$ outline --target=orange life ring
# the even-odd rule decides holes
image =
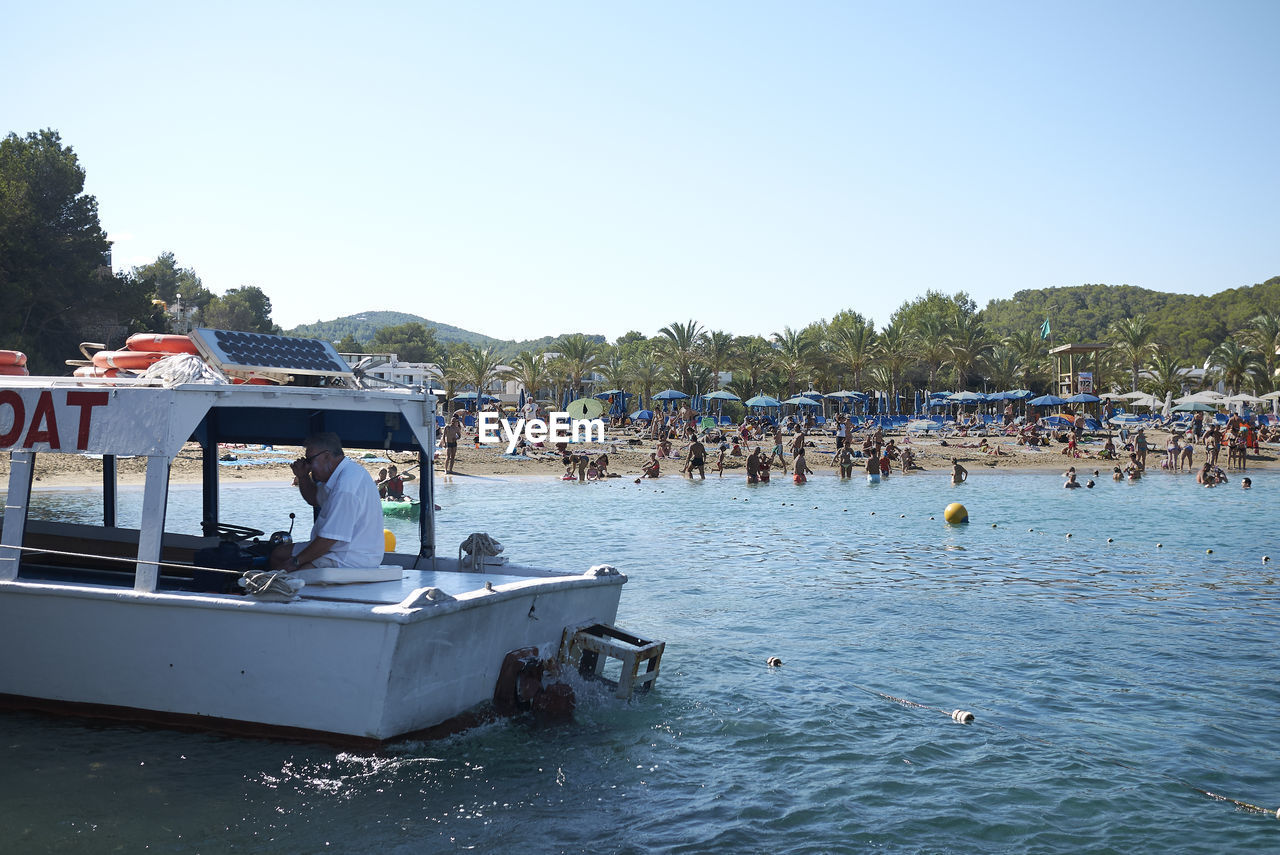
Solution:
[[[125,345],[126,350],[143,352],[182,353],[196,354],[197,350],[193,341],[189,336],[181,335],[171,335],[144,333],[139,333],[129,337]]]
[[[0,376],[28,376],[29,373],[27,367],[20,365],[0,365]]]
[[[27,362],[27,357],[25,353],[19,351],[9,350],[0,350],[0,366],[7,366],[16,367],[25,366]]]
[[[74,369],[73,376],[80,377],[116,377],[118,374],[118,370],[114,368],[102,368],[95,366],[82,366]]]
[[[101,368],[119,368],[139,370],[144,370],[160,360],[173,354],[161,352],[148,352],[124,350],[122,351],[101,351],[93,355],[92,360],[94,365]]]

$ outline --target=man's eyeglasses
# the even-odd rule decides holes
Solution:
[[[303,460],[307,465],[311,465],[316,458],[324,454],[329,454],[330,452],[326,450],[322,450],[315,453],[309,456],[304,456]]]

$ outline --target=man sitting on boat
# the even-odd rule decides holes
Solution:
[[[271,568],[289,571],[314,567],[376,567],[381,564],[384,553],[382,508],[377,488],[368,472],[358,464],[344,456],[340,438],[331,431],[308,436],[304,443],[304,456],[291,464],[300,493],[305,501],[320,510],[312,527],[311,541],[278,545],[271,555]]]

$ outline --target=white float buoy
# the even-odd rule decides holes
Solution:
[[[951,714],[951,718],[958,723],[971,723],[976,719],[972,712],[964,710],[956,709]]]
[[[775,657],[770,657],[767,661],[767,665],[770,667],[779,667],[783,664],[782,660],[778,657],[774,656]]]

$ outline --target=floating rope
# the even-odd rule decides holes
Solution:
[[[1153,774],[1216,801],[1227,802],[1246,812],[1272,816],[1280,821],[1280,808],[1274,810],[1207,790],[1179,777],[1162,772],[1143,769],[1120,760],[1103,756],[1082,748],[1069,749],[1101,762],[1110,763],[1140,774]],[[849,683],[853,687],[870,695],[907,707],[938,712],[959,723],[973,723],[976,719],[972,712],[958,709],[950,711],[937,707],[919,703],[895,696],[855,683]],[[989,723],[993,727],[1027,741],[1062,750],[1069,750],[1043,738],[1032,737],[1002,725]]]

